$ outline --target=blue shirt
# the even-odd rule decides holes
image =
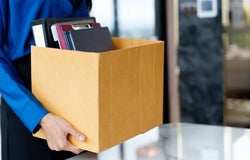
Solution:
[[[31,132],[35,132],[35,130],[39,125],[40,120],[45,116],[48,112],[38,101],[28,89],[24,85],[22,81],[18,75],[16,70],[12,63],[13,61],[26,55],[30,53],[30,46],[34,44],[30,22],[35,19],[53,17],[84,17],[88,16],[87,8],[84,0],[81,5],[76,9],[74,9],[69,0],[1,0],[0,5],[0,93],[5,100],[12,109],[24,124]]]

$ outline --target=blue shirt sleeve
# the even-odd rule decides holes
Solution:
[[[35,132],[41,119],[48,113],[35,98],[31,92],[24,86],[22,82],[17,75],[14,67],[9,64],[6,60],[1,57],[0,60],[0,91],[2,96],[8,104],[21,120],[24,124],[31,132]],[[0,51],[0,55],[2,54]]]
[[[0,17],[0,92],[2,96],[8,104],[21,120],[30,131],[33,132],[38,128],[40,120],[48,113],[35,98],[31,92],[26,88],[19,77],[15,68],[12,64],[8,57],[8,56],[5,55],[4,50],[5,32],[6,34],[5,30],[3,18],[3,14],[1,14]]]

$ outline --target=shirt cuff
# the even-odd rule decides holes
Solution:
[[[37,132],[40,128],[40,124],[39,124],[43,117],[47,114],[48,114],[48,111],[40,105],[40,103],[33,102],[27,107],[23,111],[21,115],[21,118],[24,122],[25,126],[33,133]]]

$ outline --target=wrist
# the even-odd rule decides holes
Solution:
[[[46,123],[51,115],[51,113],[47,113],[41,120],[39,124],[40,124],[41,127],[43,127]]]

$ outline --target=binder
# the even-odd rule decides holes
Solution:
[[[68,42],[69,40],[72,44],[73,50],[91,52],[103,52],[107,51],[114,50],[114,46],[112,41],[112,37],[109,31],[108,27],[99,27],[95,28],[85,29],[77,30],[73,30],[67,31],[68,37]]]
[[[45,47],[59,48],[59,43],[54,41],[51,29],[51,26],[56,23],[68,22],[73,21],[81,20],[85,20],[89,19],[95,22],[95,17],[77,17],[75,18],[46,18],[38,19],[31,21],[31,25],[32,31],[34,37],[35,43],[36,46]]]

